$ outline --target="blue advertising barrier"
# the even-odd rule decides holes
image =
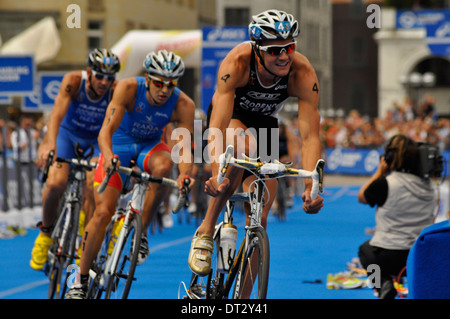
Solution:
[[[12,56],[2,55],[0,58],[0,95],[26,95],[33,92],[34,87],[35,67],[34,58],[31,56]]]
[[[450,56],[450,9],[439,9],[435,10],[397,10],[397,29],[425,28],[427,33],[425,40],[431,52],[437,56]]]
[[[51,111],[53,107],[56,97],[59,91],[62,80],[66,72],[39,72],[37,78],[37,87],[33,93],[23,98],[22,106],[22,110],[29,112],[32,111]]]
[[[201,66],[202,76],[202,108],[205,113],[211,101],[216,88],[217,81],[216,81],[218,69],[221,62],[233,47],[242,42],[249,40],[248,31],[247,27],[206,27],[202,29],[203,34],[202,39],[202,62]]]
[[[357,149],[336,148],[332,149],[326,149],[326,158],[325,173],[347,174],[352,175],[371,175],[375,172],[379,165],[380,159],[380,155],[384,154],[384,149]],[[450,151],[445,151],[441,153],[446,163],[448,163],[450,158]],[[447,166],[444,162],[444,171]],[[448,174],[448,169],[444,173]]]

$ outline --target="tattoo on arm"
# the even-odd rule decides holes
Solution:
[[[226,84],[226,81],[230,78],[230,74],[227,74],[223,76],[222,75],[221,80],[223,80]]]
[[[65,89],[65,90],[67,93],[71,93],[72,89],[72,85],[68,84]]]
[[[319,91],[317,83],[315,83],[312,90],[313,91],[317,93],[319,93]]]
[[[115,112],[115,108],[112,108],[111,114],[109,118],[108,119],[107,124],[108,126],[110,122],[112,117],[113,116]]]

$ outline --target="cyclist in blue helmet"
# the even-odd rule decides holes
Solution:
[[[179,176],[177,180],[182,190],[185,175],[191,175],[193,161],[191,151],[191,136],[193,132],[195,105],[192,99],[177,87],[178,79],[183,76],[185,67],[181,58],[172,52],[164,50],[148,53],[143,63],[145,76],[131,77],[120,81],[116,88],[114,96],[108,108],[103,126],[99,135],[99,142],[101,153],[94,180],[95,191],[111,168],[114,155],[118,156],[118,165],[127,166],[134,160],[140,169],[158,177],[169,177],[174,160],[178,164]],[[97,254],[103,240],[106,228],[112,217],[125,179],[124,175],[115,173],[111,178],[104,192],[100,194],[94,191],[96,207],[93,216],[86,228],[82,244],[83,249],[80,262],[80,279],[67,291],[66,298],[75,299],[82,299],[86,297],[89,270]],[[142,212],[143,230],[138,258],[138,265],[143,263],[149,254],[147,234],[148,228],[159,206],[166,196],[168,191],[167,187],[159,184],[152,184],[151,188],[146,192]],[[171,149],[163,139],[164,128],[171,123],[176,123],[178,132],[184,133],[175,138],[175,146]],[[180,147],[179,160],[175,160],[171,153],[176,147]]]
[[[92,143],[94,147],[93,162],[97,159],[100,154],[97,139],[98,134],[105,116],[106,109],[111,99],[116,84],[115,75],[120,69],[120,62],[118,57],[108,49],[96,48],[89,53],[86,70],[68,72],[63,78],[59,92],[56,98],[43,141],[39,147],[36,163],[38,167],[44,166],[51,150],[55,150],[58,157],[69,158],[75,158],[74,146],[78,141],[82,149],[87,150]],[[41,231],[34,243],[30,265],[34,270],[42,270],[47,260],[48,249],[52,242],[51,233],[53,225],[56,220],[58,204],[65,190],[69,172],[69,164],[63,163],[54,163],[50,168],[48,178],[42,196],[43,211],[40,226]],[[85,187],[85,201],[83,209],[86,222],[93,213],[94,203],[92,190],[93,178],[93,172],[87,172],[87,181]]]

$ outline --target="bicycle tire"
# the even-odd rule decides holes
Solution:
[[[68,281],[70,275],[71,277],[71,272],[68,272],[67,269],[68,266],[75,263],[75,259],[79,257],[79,253],[76,248],[77,246],[77,242],[81,242],[81,237],[79,234],[79,220],[81,209],[81,204],[78,202],[74,202],[76,203],[71,204],[71,223],[70,227],[71,231],[69,233],[70,238],[67,256],[66,257],[64,266],[65,274],[65,279],[62,288],[63,288],[60,295],[62,300],[65,294],[68,287]]]
[[[102,295],[105,290],[100,283],[101,277],[102,279],[106,263],[109,256],[108,253],[108,248],[112,236],[112,232],[115,220],[111,220],[106,229],[104,239],[100,250],[91,267],[91,268],[96,274],[95,278],[91,279],[90,280],[88,292],[88,299],[101,299]]]
[[[135,279],[134,274],[136,268],[142,232],[142,217],[138,214],[133,214],[133,216],[121,247],[115,247],[115,249],[119,249],[118,260],[116,268],[111,271],[113,272],[109,278],[106,288],[105,295],[105,299],[110,299],[115,296],[116,297],[120,296],[120,299],[127,299],[132,283]],[[123,227],[122,231],[124,231]]]
[[[270,253],[268,236],[264,228],[259,227],[254,230],[248,230],[250,232],[250,238],[247,250],[241,261],[240,267],[236,276],[236,282],[233,294],[231,299],[239,299],[248,298],[242,294],[244,294],[244,285],[249,282],[247,278],[257,284],[256,290],[254,283],[249,297],[253,297],[257,299],[265,299],[267,295],[268,282],[270,262]],[[257,257],[257,272],[256,275],[250,266],[249,262],[253,255]],[[258,254],[254,255],[257,250]]]
[[[63,299],[67,286],[67,280],[70,275],[66,270],[67,270],[68,265],[72,264],[75,257],[75,251],[76,241],[78,237],[78,230],[79,214],[81,207],[79,203],[72,204],[70,203],[65,203],[62,207],[60,218],[57,224],[57,229],[54,230],[52,236],[54,243],[51,248],[51,253],[53,256],[53,260],[49,261],[50,270],[49,273],[49,282],[48,299]],[[69,225],[69,231],[65,233],[65,238],[62,238],[63,229],[65,222],[65,218],[70,218]],[[64,239],[64,244],[61,248],[60,252],[58,252],[58,248]]]

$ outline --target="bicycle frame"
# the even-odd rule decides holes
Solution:
[[[66,269],[73,260],[79,258],[79,247],[80,243],[78,231],[79,227],[79,213],[81,209],[82,192],[86,176],[85,169],[92,169],[97,164],[81,159],[83,155],[76,147],[77,158],[67,159],[58,157],[55,161],[64,163],[73,164],[74,166],[70,168],[70,174],[69,183],[66,188],[61,204],[59,214],[51,236],[54,241],[49,250],[48,255],[48,260],[45,272],[49,277],[50,281],[49,292],[49,298],[53,298],[56,291],[58,299],[60,295],[62,272]],[[48,175],[48,169],[53,160],[55,154],[53,150],[50,154],[45,170],[45,177],[43,181],[44,183]],[[66,280],[62,283],[63,294],[68,284]],[[70,275],[66,273],[66,279]]]
[[[179,189],[177,182],[171,179],[162,177],[163,178],[156,177],[144,172],[138,172],[130,168],[120,166],[116,168],[117,159],[113,160],[113,168],[105,177],[102,183],[96,191],[100,193],[104,191],[112,175],[117,171],[135,178],[136,182],[133,187],[131,198],[127,204],[124,219],[124,223],[118,237],[111,255],[108,256],[107,251],[103,257],[101,249],[96,259],[101,261],[95,266],[99,266],[98,273],[91,268],[89,272],[92,280],[98,279],[93,283],[94,287],[90,293],[90,297],[99,297],[98,292],[106,291],[109,298],[109,283],[113,275],[122,278],[129,275],[118,274],[117,269],[120,261],[119,259],[123,248],[127,241],[129,233],[129,229],[133,227],[132,222],[139,216],[136,221],[135,234],[142,231],[142,225],[141,214],[143,207],[145,198],[145,194],[149,187],[149,183],[158,183],[170,187]],[[180,192],[177,204],[173,212],[177,212],[185,203],[188,191],[189,180],[185,178],[184,192]],[[134,252],[129,272],[133,276],[137,257]],[[111,239],[107,232],[101,247],[106,247]],[[132,247],[140,247],[140,235],[136,237],[136,241],[132,241]],[[127,296],[131,283],[128,283],[129,276],[127,282],[122,299]],[[129,277],[134,281],[134,277]],[[114,223],[114,219],[110,222]]]
[[[223,181],[229,165],[249,169],[257,178],[250,186],[248,193],[236,193],[230,197],[226,204],[224,219],[216,228],[213,239],[217,243],[216,247],[217,251],[220,243],[220,228],[231,220],[235,202],[245,200],[250,202],[249,224],[245,226],[245,230],[244,239],[238,252],[235,257],[228,273],[225,281],[222,286],[224,274],[219,273],[216,266],[216,275],[212,279],[212,272],[208,275],[205,298],[227,298],[230,290],[234,282],[236,282],[232,298],[240,298],[241,288],[241,277],[243,274],[244,256],[250,256],[250,250],[254,247],[253,238],[259,238],[258,233],[265,239],[267,246],[265,249],[269,254],[267,235],[261,224],[264,203],[265,184],[263,179],[278,178],[285,176],[294,176],[304,178],[311,178],[313,181],[311,192],[311,199],[315,199],[319,192],[323,192],[323,168],[325,162],[321,159],[317,162],[315,170],[309,171],[291,168],[287,165],[279,162],[269,163],[263,163],[249,160],[248,156],[245,160],[234,158],[234,148],[230,144],[225,152],[219,157],[219,174],[217,180],[219,184]],[[190,293],[190,289],[195,289],[197,285],[198,276],[194,274],[187,292],[189,297],[199,297],[194,293]],[[267,262],[265,273],[268,279],[268,264],[269,256],[266,256]]]
[[[76,172],[75,178],[69,187],[70,187],[70,192],[69,190],[68,195],[65,199],[66,204],[68,204],[68,208],[70,209],[69,214],[60,214],[58,221],[52,234],[53,239],[57,234],[55,233],[59,230],[59,226],[64,218],[64,223],[62,232],[60,237],[63,239],[59,243],[57,251],[58,258],[61,254],[65,244],[65,240],[68,239],[66,235],[70,230],[70,225],[72,220],[72,216],[71,216],[74,212],[73,205],[79,203],[79,199],[81,198],[82,186],[85,179],[82,174],[77,174],[85,172]],[[79,244],[76,240],[75,253],[74,258],[78,258],[78,252]],[[68,266],[66,264],[64,268]],[[56,256],[52,256],[53,258]],[[76,220],[73,221],[76,222]]]
[[[100,280],[100,289],[105,289],[111,275],[113,275],[117,267],[119,260],[118,260],[120,249],[124,243],[125,237],[128,231],[131,221],[133,214],[137,214],[141,215],[145,193],[148,187],[147,182],[141,182],[137,183],[133,186],[132,197],[127,205],[126,212],[124,218],[124,223],[121,231],[115,245],[112,253],[107,259],[103,273],[101,274],[102,278]]]

